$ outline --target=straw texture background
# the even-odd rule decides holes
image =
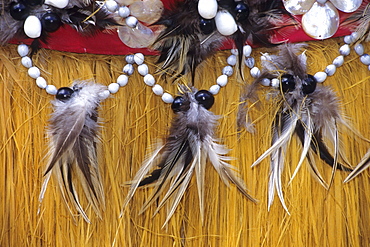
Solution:
[[[42,181],[42,174],[46,164],[47,142],[45,131],[51,109],[50,100],[54,98],[36,86],[35,81],[27,76],[27,71],[21,64],[15,45],[0,47],[0,246],[217,246],[370,246],[370,187],[368,170],[348,184],[342,184],[347,173],[337,172],[332,186],[328,192],[313,178],[306,163],[290,185],[288,181],[298,163],[301,147],[294,139],[290,145],[283,179],[285,198],[291,215],[286,214],[276,197],[271,210],[267,212],[267,187],[269,171],[268,158],[254,168],[249,167],[270,145],[270,126],[275,108],[274,102],[262,98],[260,107],[251,109],[255,121],[256,133],[238,132],[236,126],[236,117],[240,93],[244,84],[253,81],[245,68],[245,83],[235,74],[231,77],[227,86],[221,89],[211,110],[221,116],[216,134],[230,150],[230,156],[236,158],[231,162],[239,170],[252,195],[260,201],[256,205],[244,199],[234,186],[228,187],[224,185],[213,168],[209,164],[206,176],[205,222],[201,225],[195,180],[192,181],[184,197],[167,227],[162,229],[165,218],[164,209],[153,218],[154,207],[141,215],[137,215],[141,206],[151,189],[139,189],[121,218],[119,218],[121,207],[128,190],[123,184],[131,179],[139,168],[152,144],[166,135],[173,114],[169,105],[164,104],[143,82],[141,76],[136,73],[130,78],[128,85],[103,103],[100,110],[102,121],[101,168],[106,196],[106,207],[102,220],[96,217],[91,209],[87,210],[92,222],[88,224],[79,216],[71,217],[54,182],[50,183],[38,215],[38,197]],[[68,86],[76,79],[92,79],[105,85],[115,81],[125,64],[123,56],[84,55],[43,50],[34,58],[34,62],[41,70],[48,83],[58,86]],[[370,138],[370,84],[370,72],[352,51],[334,76],[328,78],[324,83],[333,87],[341,101],[343,111],[354,128],[361,132],[365,137]],[[310,42],[307,50],[309,73],[313,74],[324,69],[337,55],[343,39],[333,39],[325,41]],[[207,89],[214,84],[221,71],[230,52],[224,51],[206,61],[199,71],[195,86],[200,89]],[[352,165],[356,165],[369,148],[370,144],[345,129],[341,132],[342,147]],[[327,180],[330,176],[331,168],[317,159],[319,167]],[[158,81],[171,95],[177,92],[176,85],[162,81]],[[147,57],[151,73],[155,70],[153,64],[155,57]],[[253,51],[255,58],[267,49],[260,48]],[[370,45],[365,45],[366,51],[370,51]]]

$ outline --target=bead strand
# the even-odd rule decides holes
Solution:
[[[360,61],[366,66],[368,66],[368,70],[370,70],[370,55],[366,53],[365,54],[364,47],[361,43],[356,43],[356,42],[358,39],[358,33],[356,32],[352,32],[351,34],[344,37],[344,39],[345,43],[349,46],[350,45],[356,44],[353,47],[354,50],[359,57]]]

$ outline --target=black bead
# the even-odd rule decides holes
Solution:
[[[214,97],[209,91],[205,90],[200,90],[195,94],[195,98],[201,106],[208,110],[209,109],[213,106],[214,102]]]
[[[280,87],[281,85],[281,90],[285,93],[289,91],[293,91],[295,88],[295,80],[293,75],[289,74],[283,74],[281,78],[281,82]]]
[[[249,15],[249,6],[242,2],[239,2],[235,7],[234,11],[236,20],[239,21],[243,21],[247,19]]]
[[[179,96],[177,96],[174,100],[172,104],[171,105],[171,109],[175,112],[180,112],[182,107],[184,104],[185,99],[183,97]]]
[[[200,30],[201,30],[203,34],[207,35],[212,33],[213,31],[214,33],[215,28],[216,28],[214,19],[208,19],[200,18]]]
[[[54,32],[58,30],[62,24],[61,19],[56,13],[49,12],[49,13],[44,14],[41,19],[42,28],[46,31],[49,32]]]
[[[218,6],[222,8],[230,10],[231,9],[235,9],[236,3],[234,1],[226,0],[218,0],[217,3],[218,1]]]
[[[45,0],[25,0],[25,4],[26,4],[30,6],[32,6],[43,5],[44,1]]]
[[[313,93],[315,91],[317,83],[317,81],[313,75],[308,74],[306,78],[302,81],[302,91],[305,95]]]
[[[11,16],[16,20],[24,20],[28,17],[29,13],[29,9],[24,3],[20,2],[14,2],[10,4],[9,11]]]
[[[68,101],[72,96],[74,92],[74,90],[68,87],[63,87],[59,88],[56,94],[56,98],[61,101]]]

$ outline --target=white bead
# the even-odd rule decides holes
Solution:
[[[163,102],[168,103],[172,103],[174,100],[173,96],[171,94],[167,93],[163,93],[162,97],[161,97]]]
[[[344,44],[346,45],[341,46],[339,50],[339,53],[344,56],[348,56],[350,53],[350,46],[348,44]]]
[[[112,0],[107,0],[109,1],[105,1],[105,5],[108,11],[112,12],[113,13],[117,11],[118,7],[118,5],[116,1]]]
[[[228,83],[228,79],[227,75],[223,74],[224,75],[219,76],[216,81],[217,85],[219,85],[221,87],[227,86],[225,85]]]
[[[38,17],[34,16],[35,15],[32,15],[28,16],[23,25],[24,33],[30,38],[36,38],[40,37],[42,28],[41,22]]]
[[[138,71],[140,75],[144,76],[148,74],[148,70],[149,70],[147,65],[146,64],[142,64],[138,66]]]
[[[163,88],[161,88],[163,87],[157,84],[155,84],[152,88],[152,90],[155,95],[162,96],[164,92]]]
[[[22,57],[23,57],[27,55],[28,55],[29,51],[29,50],[28,46],[24,44],[20,44],[20,46],[19,44],[17,48],[18,54]]]
[[[327,74],[324,72],[317,72],[314,76],[317,81],[317,83],[321,83],[325,81],[327,77]]]
[[[352,38],[354,41],[358,39],[359,37],[359,36],[358,32],[352,32],[351,34]]]
[[[222,70],[222,74],[229,76],[231,76],[233,73],[233,68],[230,66],[225,66]]]
[[[199,0],[198,5],[198,11],[199,15],[205,19],[211,19],[215,17],[217,13],[218,7],[217,1],[215,0]]]
[[[55,7],[61,9],[65,8],[68,4],[70,2],[67,0],[45,0],[44,4],[50,5]]]
[[[266,86],[270,86],[271,82],[271,80],[267,78],[263,78],[260,82],[261,85]]]
[[[47,87],[47,83],[45,79],[42,77],[38,77],[36,80],[36,84],[39,88],[43,89]]]
[[[219,33],[225,36],[228,36],[234,34],[237,30],[237,26],[235,20],[231,14],[226,10],[220,10],[219,12],[218,10],[216,17],[215,16],[215,21],[216,27]]]
[[[39,77],[40,76],[40,72],[39,68],[35,67],[30,67],[28,70],[28,74],[30,77],[35,79]]]
[[[252,57],[247,57],[244,62],[245,62],[245,64],[249,69],[250,67],[250,69],[254,67],[255,63],[255,59]],[[263,58],[265,57],[261,57],[261,59]]]
[[[278,88],[280,86],[280,82],[279,79],[275,78],[274,77],[271,81],[271,86],[275,88]]]
[[[325,73],[329,76],[335,75],[334,74],[336,71],[336,66],[333,64],[331,64],[327,66],[325,70]]]
[[[117,93],[120,87],[121,86],[117,83],[112,83],[108,85],[108,89],[111,94]]]
[[[236,55],[230,55],[227,59],[227,63],[231,66],[235,66],[237,61]]]
[[[368,54],[362,54],[364,55],[360,56],[360,60],[363,64],[368,65],[370,65],[370,55]]]
[[[221,87],[218,85],[212,85],[209,90],[209,92],[213,94],[214,95],[218,94],[220,90]]]
[[[152,76],[154,75],[148,74],[145,76],[144,77],[144,83],[149,86],[154,86],[155,84],[155,78]]]
[[[321,4],[326,4],[324,3],[328,0],[316,0],[317,2]]]
[[[57,91],[58,91],[56,87],[53,85],[47,85],[45,89],[48,94],[52,95],[56,95]]]
[[[105,90],[99,93],[99,97],[102,101],[103,100],[109,97],[110,93],[109,90]]]
[[[232,55],[233,55],[237,56],[239,53],[238,49],[233,48],[233,49],[230,50]]]
[[[117,82],[119,85],[120,86],[122,87],[127,85],[128,81],[128,76],[126,75],[120,75],[119,77],[118,75]]]
[[[243,54],[245,57],[249,57],[250,56],[252,51],[252,47],[249,45],[245,45],[243,48]]]
[[[32,67],[32,60],[31,58],[27,56],[23,56],[21,60],[21,62],[24,67],[28,68]]]
[[[123,72],[128,75],[129,75],[129,76],[133,74],[134,70],[134,68],[132,64],[126,64],[123,68]]]
[[[144,60],[144,55],[141,53],[136,53],[134,56],[134,60],[137,65],[139,65],[143,64]]]
[[[125,57],[125,61],[130,64],[133,64],[135,62],[134,59],[134,55],[133,54],[129,54],[131,55],[128,55]]]
[[[125,18],[129,16],[130,15],[130,11],[128,7],[124,6],[123,6],[119,8],[118,11],[118,15],[123,18]]]
[[[337,67],[339,67],[343,65],[344,61],[344,57],[341,55],[337,57],[333,60],[333,64]]]
[[[350,35],[348,35],[344,37],[344,42],[347,44],[351,44],[353,41],[353,37]]]
[[[354,47],[355,52],[360,56],[364,54],[364,48],[362,44],[356,44]]]
[[[369,64],[368,69],[370,72],[370,66]]]
[[[261,73],[259,68],[257,67],[253,67],[250,71],[251,76],[254,78],[255,78],[259,77]]]
[[[128,16],[125,21],[127,26],[133,28],[135,28],[137,26],[138,22],[137,18],[133,16]]]

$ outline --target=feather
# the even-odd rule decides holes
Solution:
[[[214,19],[206,20],[201,18],[198,12],[198,1],[190,0],[177,1],[175,5],[170,9],[164,12],[163,16],[156,24],[164,25],[165,29],[160,33],[157,39],[153,44],[153,48],[159,51],[160,55],[157,62],[161,67],[160,74],[167,75],[176,78],[189,73],[194,81],[196,68],[205,60],[217,51],[227,40],[231,39],[236,47],[239,51],[239,64],[242,65],[242,60],[243,54],[242,50],[247,41],[251,44],[262,44],[266,46],[271,46],[270,36],[270,31],[274,29],[276,23],[284,12],[281,1],[269,1],[265,0],[259,1],[236,1],[232,0],[224,1],[218,1],[218,6],[219,10],[226,10],[231,13],[236,21],[238,28],[235,34],[229,36],[225,36],[218,32],[214,23]],[[237,4],[241,4],[245,5],[249,12],[248,16],[239,17],[235,9]]]
[[[50,148],[49,153],[50,160],[44,173],[45,177],[39,198],[40,203],[42,202],[51,174],[53,174],[60,188],[64,200],[71,214],[73,211],[71,205],[80,213],[87,222],[90,222],[84,208],[80,202],[76,187],[77,185],[81,186],[88,201],[98,216],[101,217],[101,209],[105,207],[104,194],[98,162],[97,151],[97,147],[99,143],[98,130],[98,114],[97,110],[102,99],[101,93],[107,88],[101,85],[90,82],[82,82],[78,81],[73,84],[72,88],[62,88],[58,90],[57,97],[53,102],[54,110],[50,120],[48,131]]]
[[[356,177],[360,174],[366,169],[370,166],[370,150],[368,150],[368,152],[364,155],[359,163],[353,170],[346,178],[344,181],[344,183],[346,183],[350,181]]]
[[[305,53],[298,55],[296,54],[305,46],[302,44],[289,44],[281,46],[278,55],[274,55],[264,54],[264,59],[262,60],[263,70],[262,74],[248,89],[242,97],[244,101],[255,100],[255,96],[260,80],[264,78],[278,78],[280,81],[279,89],[272,93],[277,101],[278,108],[273,126],[273,135],[271,147],[266,151],[251,165],[255,166],[268,156],[271,156],[270,166],[269,195],[268,206],[270,209],[276,189],[279,198],[285,210],[289,213],[283,197],[281,181],[281,176],[284,165],[284,157],[291,139],[295,134],[302,145],[302,151],[296,168],[289,182],[291,182],[302,165],[305,158],[307,158],[310,169],[315,178],[326,188],[330,187],[336,170],[351,171],[351,168],[341,164],[337,161],[339,156],[345,159],[339,149],[339,137],[338,124],[343,124],[343,126],[348,126],[345,122],[340,113],[338,100],[333,91],[328,87],[317,83],[314,77],[307,74]],[[313,154],[317,155],[326,163],[332,166],[332,173],[329,186],[320,173],[313,158]],[[329,141],[333,147],[333,155],[331,154],[330,149],[324,141]],[[243,108],[239,107],[239,111],[248,111],[248,105],[244,103]],[[237,121],[245,126],[250,126],[242,119]],[[245,112],[239,115],[245,117]]]
[[[352,29],[352,31],[356,32],[356,36],[353,36],[354,38],[353,42],[359,42],[366,41],[366,42],[370,41],[370,3],[365,4],[365,0],[364,3],[353,13],[347,18],[343,24],[343,25],[348,26]]]
[[[152,193],[146,200],[140,212],[142,213],[155,202],[159,200],[158,206],[153,215],[158,213],[161,208],[166,205],[168,210],[164,225],[166,225],[172,216],[181,200],[194,174],[195,174],[198,192],[201,217],[203,221],[205,177],[207,159],[209,160],[225,184],[233,183],[247,198],[254,202],[257,201],[248,194],[244,181],[240,178],[238,174],[228,162],[231,159],[225,155],[229,152],[223,145],[217,144],[214,135],[214,130],[218,117],[209,111],[214,102],[214,98],[212,94],[205,90],[196,91],[198,90],[181,87],[182,94],[175,99],[171,107],[176,114],[171,127],[169,135],[164,144],[159,146],[145,161],[130,183],[131,185],[127,196],[123,204],[123,210],[127,206],[130,201],[139,187],[152,185],[153,189]]]

